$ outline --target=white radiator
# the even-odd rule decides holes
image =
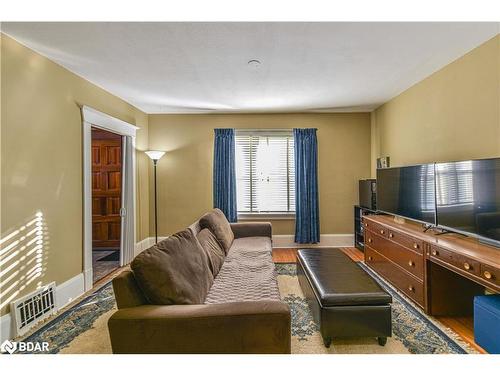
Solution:
[[[23,335],[32,327],[40,321],[56,312],[56,287],[55,282],[53,282],[21,298],[16,300],[11,303],[11,315],[14,319],[15,337]]]

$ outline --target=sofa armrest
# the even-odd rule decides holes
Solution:
[[[116,302],[119,309],[138,306],[143,305],[148,303],[147,299],[141,291],[135,279],[134,275],[132,271],[127,269],[121,272],[120,274],[113,278],[112,283]]]
[[[245,222],[241,223],[230,223],[233,233],[235,238],[252,237],[268,237],[272,239],[272,227],[271,223],[267,222]]]
[[[290,311],[288,305],[280,301],[256,301],[254,302],[239,302],[219,304],[193,305],[171,305],[165,306],[149,305],[120,309],[111,316],[108,323],[113,353],[278,353],[290,353],[291,329]]]

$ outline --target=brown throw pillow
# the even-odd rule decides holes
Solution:
[[[211,271],[214,277],[218,274],[223,264],[225,257],[225,253],[220,244],[213,233],[208,229],[203,229],[198,233],[197,238],[198,240],[205,251],[208,257],[209,265]]]
[[[203,303],[213,282],[213,277],[208,265],[207,255],[192,232],[187,229],[171,236],[139,254],[131,263],[131,268],[139,286],[146,297],[151,304],[165,305],[172,304],[199,304]]]
[[[234,239],[234,235],[231,228],[229,223],[224,214],[220,209],[216,208],[202,216],[199,221],[201,228],[203,229],[207,228],[213,233],[221,245],[225,253],[227,254],[232,243]]]

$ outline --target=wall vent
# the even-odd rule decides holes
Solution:
[[[32,327],[40,321],[56,312],[56,286],[54,281],[21,298],[16,300],[11,303],[11,314],[14,320],[15,336],[20,336],[25,334]]]

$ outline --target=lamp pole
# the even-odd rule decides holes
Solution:
[[[146,151],[145,153],[153,160],[154,174],[154,206],[155,214],[154,212],[155,228],[155,243],[159,242],[158,241],[157,220],[158,213],[157,215],[157,164],[158,160],[166,153],[163,151]]]
[[[157,164],[158,160],[153,160],[154,166],[154,199],[155,213],[154,217],[155,223],[155,245],[158,241],[157,230]]]

